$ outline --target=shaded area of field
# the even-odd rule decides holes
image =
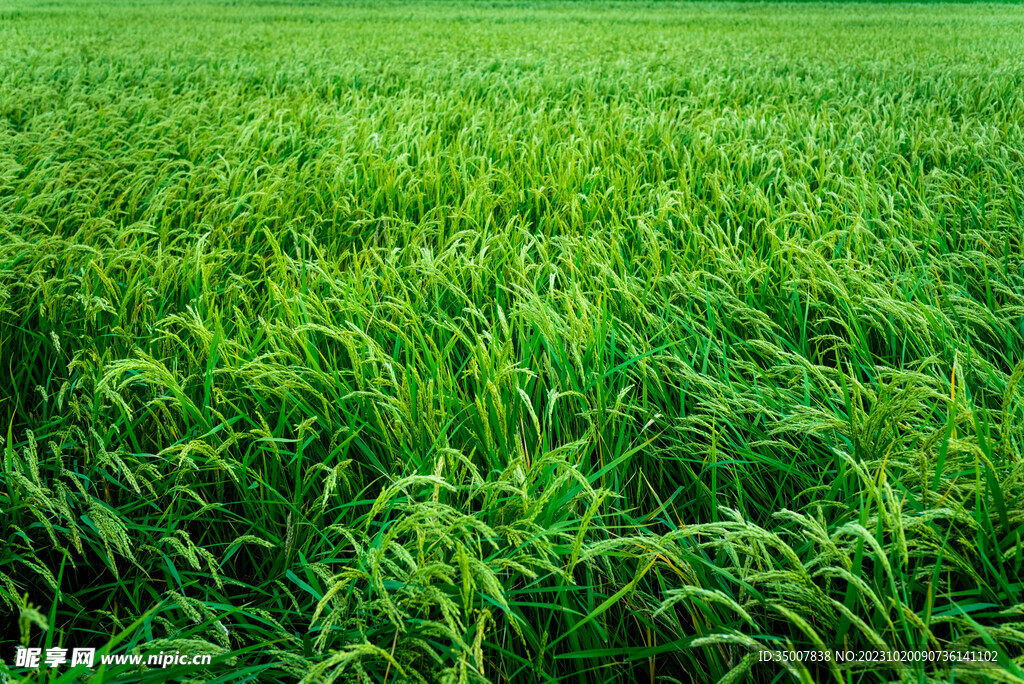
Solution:
[[[1024,520],[1024,8],[1009,6],[599,4],[231,5],[40,3],[0,8],[0,427],[5,435],[0,483],[0,622],[24,625],[30,646],[96,644],[120,652],[214,653],[213,667],[160,675],[209,681],[721,681],[947,681],[952,667],[758,662],[760,649],[984,651],[997,662],[955,668],[958,682],[1023,678]],[[138,673],[114,666],[105,678],[137,681]],[[7,631],[2,660],[10,665],[17,632]]]

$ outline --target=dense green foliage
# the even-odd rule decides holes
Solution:
[[[177,651],[218,655],[210,669],[145,670],[151,676],[217,681],[393,682],[876,681],[1022,681],[1024,664],[1024,128],[1024,7],[1005,6],[459,4],[291,6],[271,3],[116,5],[96,3],[4,5],[0,17],[0,623],[5,625],[1,671],[20,681],[68,681],[88,671],[11,668],[14,643],[106,646],[114,653]],[[917,667],[760,663],[760,649],[995,650],[997,664]],[[136,681],[140,673],[117,666],[92,679]]]

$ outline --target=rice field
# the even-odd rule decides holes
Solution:
[[[4,0],[0,15],[0,682],[617,682],[1022,682],[1024,674],[1024,6],[969,4],[682,4],[671,2],[179,2]],[[207,654],[209,665],[16,665],[16,648],[94,648],[99,655]],[[772,657],[793,652],[861,654],[846,661]]]

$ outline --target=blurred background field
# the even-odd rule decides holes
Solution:
[[[1024,8],[1016,5],[565,3],[104,3],[88,1],[0,5],[0,618],[1,670],[14,681],[403,682],[1021,681],[1024,676],[1024,60]],[[14,668],[16,644],[214,654],[210,668]],[[922,666],[758,662],[766,648],[989,654],[990,663]]]

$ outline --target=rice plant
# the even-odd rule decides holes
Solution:
[[[1018,682],[1024,680],[1024,11],[1017,5],[418,1],[414,3],[30,1],[0,7],[0,680],[14,682],[777,682]],[[209,666],[16,667],[15,647],[95,647],[100,654],[208,653]],[[872,652],[873,662],[771,661],[772,652]],[[925,663],[900,660],[906,652],[943,655]]]

